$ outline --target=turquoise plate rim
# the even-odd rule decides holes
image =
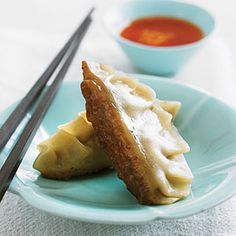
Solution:
[[[61,202],[39,192],[40,189],[36,189],[26,185],[16,176],[14,178],[10,186],[9,191],[20,196],[29,204],[39,209],[52,214],[81,221],[94,223],[117,224],[137,224],[144,223],[155,220],[166,219],[175,219],[187,217],[213,207],[231,198],[236,192],[236,185],[232,184],[232,179],[236,177],[236,169],[234,169],[233,177],[227,178],[213,191],[204,196],[204,201],[198,202],[198,207],[190,210],[188,209],[187,204],[177,213],[172,214],[172,209],[175,209],[175,204],[170,205],[170,208],[167,214],[158,208],[151,206],[146,206],[140,205],[140,210],[138,215],[136,211],[132,211],[114,208],[110,209],[94,207],[93,205],[89,206],[80,203],[73,205],[64,202],[62,208]],[[236,115],[236,110],[219,99],[212,96],[204,90],[177,81],[156,76],[140,74],[130,74],[135,77],[136,77],[144,82],[147,81],[151,83],[155,83],[155,81],[168,84],[175,84],[184,89],[190,90],[194,92],[213,99],[230,110]],[[8,115],[14,104],[0,112]],[[208,197],[208,195],[212,196],[212,192],[217,192],[213,197]],[[75,81],[65,82],[65,84],[70,83],[75,83]],[[223,187],[225,187],[223,192],[218,190]],[[232,185],[227,188],[227,183]]]

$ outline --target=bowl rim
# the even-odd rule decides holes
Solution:
[[[115,4],[107,10],[105,12],[103,18],[103,24],[111,36],[116,39],[119,43],[124,44],[128,46],[133,47],[144,50],[153,51],[170,51],[187,50],[198,47],[201,44],[207,40],[212,35],[215,30],[216,26],[216,22],[215,18],[211,12],[207,9],[198,5],[184,1],[180,0],[149,0],[148,2],[144,0],[129,0],[124,2]],[[110,12],[116,10],[116,9],[129,4],[132,3],[137,3],[139,2],[148,3],[163,4],[168,3],[173,4],[171,3],[177,4],[191,6],[206,13],[212,21],[212,27],[207,35],[206,35],[201,39],[191,43],[181,45],[171,46],[156,46],[146,45],[132,41],[120,36],[120,33],[114,33],[114,31],[110,30],[110,27],[109,27],[107,22],[109,18]],[[165,16],[173,17],[186,20],[184,17],[178,17],[171,15],[167,15]],[[149,16],[154,16],[152,15],[146,15]]]

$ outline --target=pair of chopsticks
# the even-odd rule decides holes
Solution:
[[[73,34],[41,76],[7,119],[0,129],[0,153],[11,137],[25,116],[27,112],[37,99],[46,86],[48,81],[54,74],[56,70],[60,70],[58,72],[49,86],[47,86],[46,91],[38,103],[37,106],[32,114],[30,119],[21,133],[17,141],[13,147],[2,167],[0,170],[0,201],[1,201],[11,182],[34,136],[42,120],[48,109],[60,86],[81,42],[92,20],[91,15],[94,9],[92,8],[83,21]]]

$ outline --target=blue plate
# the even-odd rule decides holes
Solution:
[[[177,100],[182,102],[182,108],[176,119],[175,123],[180,132],[190,145],[191,150],[186,156],[187,161],[195,176],[190,196],[171,205],[155,206],[145,206],[138,204],[136,200],[129,192],[122,181],[118,179],[114,171],[109,171],[68,181],[59,181],[44,179],[32,166],[37,154],[36,144],[55,132],[57,126],[71,119],[80,111],[84,110],[84,100],[81,93],[79,82],[64,83],[52,104],[41,125],[10,187],[10,191],[18,194],[32,206],[53,214],[89,222],[128,224],[136,224],[158,219],[165,219],[185,217],[202,211],[218,204],[232,196],[236,191],[236,111],[218,100],[201,91],[174,81],[146,75],[135,75],[140,80],[153,88],[161,99]],[[0,114],[1,124],[14,107],[14,105]],[[0,162],[5,158],[2,154]],[[8,148],[4,148],[6,154]]]

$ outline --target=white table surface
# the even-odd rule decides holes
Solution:
[[[45,0],[38,1],[34,0],[10,0],[6,1],[0,0],[0,111],[24,95],[56,53],[76,26],[76,22],[81,19],[92,2],[79,0],[53,0],[49,1]],[[106,225],[85,223],[54,216],[38,210],[30,206],[17,196],[8,192],[0,205],[0,236],[20,235],[18,236],[34,235],[126,235],[236,235],[236,196],[216,207],[199,214],[183,219],[176,220],[156,221],[145,225],[133,226]],[[225,1],[221,0],[195,0],[194,2],[209,9],[217,19],[217,28],[214,34],[205,47],[176,75],[175,79],[200,87],[219,97],[235,107],[236,100],[236,79],[235,75],[236,61],[236,30],[234,29],[236,21],[236,2],[232,0]],[[76,80],[81,78],[80,60],[85,59],[114,65],[119,69],[129,72],[141,72],[134,68],[125,55],[112,39],[108,36],[102,25],[102,12],[113,5],[114,1],[99,0],[95,2],[97,9],[94,15],[94,22],[81,46],[74,62],[67,75],[67,80]]]

